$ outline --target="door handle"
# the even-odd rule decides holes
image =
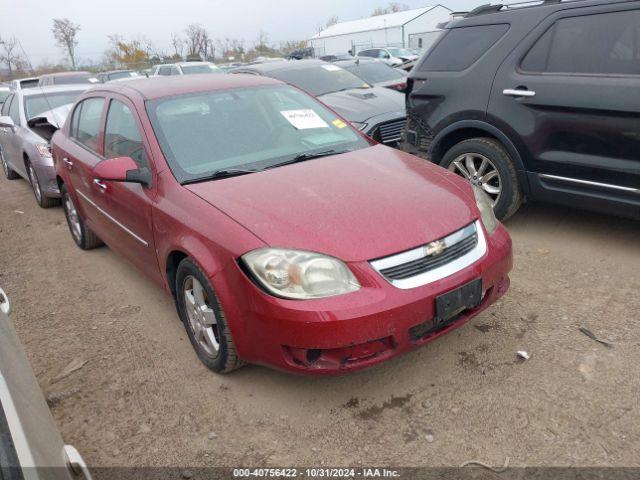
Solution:
[[[94,179],[93,182],[96,186],[98,186],[103,192],[106,191],[108,185],[102,182],[98,179]]]
[[[503,90],[503,95],[507,96],[518,97],[533,97],[537,94],[535,93],[537,92],[526,89],[507,89]]]
[[[65,157],[64,156],[63,161],[68,168],[69,169],[71,169],[73,166],[73,162],[67,158]]]

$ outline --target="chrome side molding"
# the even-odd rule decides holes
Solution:
[[[593,186],[615,190],[622,191],[630,193],[640,194],[640,189],[635,188],[616,185],[597,182],[590,181],[579,179],[559,176],[547,174],[539,174],[540,178],[553,180],[579,184]]]

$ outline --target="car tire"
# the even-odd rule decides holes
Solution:
[[[19,174],[17,173],[13,170],[9,166],[4,156],[4,152],[0,146],[0,163],[2,166],[5,175],[8,180],[16,180],[20,178]]]
[[[64,184],[61,188],[61,194],[63,207],[68,226],[72,237],[77,246],[83,250],[89,250],[104,245],[101,239],[85,224],[75,206],[73,200]]]
[[[497,218],[502,221],[512,216],[519,208],[523,201],[522,189],[518,180],[515,165],[512,158],[501,144],[492,138],[472,138],[460,142],[447,151],[441,160],[440,165],[467,179],[473,184],[477,185],[489,194],[494,203],[494,211]],[[472,165],[476,167],[475,173],[482,174],[474,176],[472,170],[468,168],[467,159],[472,158]],[[484,165],[484,171],[480,170]],[[487,181],[483,182],[486,177]]]
[[[60,204],[60,199],[47,197],[43,193],[38,179],[37,174],[31,163],[32,162],[27,161],[25,165],[36,201],[41,208],[47,209],[56,206]]]
[[[239,368],[245,364],[239,357],[220,302],[207,277],[198,265],[190,258],[184,258],[177,268],[175,289],[176,295],[176,304],[179,316],[184,325],[191,343],[199,358],[205,366],[214,372],[224,374]]]

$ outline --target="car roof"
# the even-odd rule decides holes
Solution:
[[[90,88],[91,84],[70,84],[66,85],[59,85],[37,86],[31,88],[19,90],[24,97],[45,94],[50,94],[68,92],[73,92],[75,91],[82,92]]]
[[[76,76],[87,75],[91,75],[91,73],[87,71],[74,71],[70,72],[59,72],[40,75],[42,76],[39,78],[50,77],[65,77]]]
[[[126,96],[137,96],[145,100],[151,100],[166,97],[221,90],[256,87],[257,86],[285,84],[282,82],[274,79],[252,75],[225,75],[193,74],[195,75],[164,76],[144,78],[134,82],[123,82],[102,84],[91,89],[92,92],[109,92],[120,93]]]
[[[509,22],[513,20],[523,20],[529,23],[536,23],[550,14],[559,10],[579,8],[604,5],[629,3],[638,0],[548,0],[541,2],[539,0],[508,4],[508,3],[503,4],[483,5],[471,11],[464,17],[450,21],[443,28],[449,29],[450,28],[490,24],[497,21],[502,22]]]
[[[182,66],[204,65],[215,65],[211,62],[203,61],[187,61],[185,62],[179,62],[175,63],[175,65]]]
[[[348,65],[371,64],[377,64],[386,65],[386,63],[376,59],[364,57],[363,58],[359,58],[339,60],[334,61],[333,64],[338,66],[343,65]]]
[[[306,68],[312,66],[331,65],[331,63],[320,60],[308,59],[301,60],[286,60],[253,64],[245,66],[238,67],[238,71],[245,70],[251,70],[266,74],[266,73],[281,70],[293,70]]]

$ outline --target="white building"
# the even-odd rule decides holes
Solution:
[[[335,54],[345,54],[353,49],[356,53],[364,48],[388,46],[406,47],[424,50],[434,41],[439,30],[438,25],[451,19],[451,10],[441,5],[436,5],[357,20],[338,23],[320,32],[309,40],[309,45],[315,48],[316,56]]]

